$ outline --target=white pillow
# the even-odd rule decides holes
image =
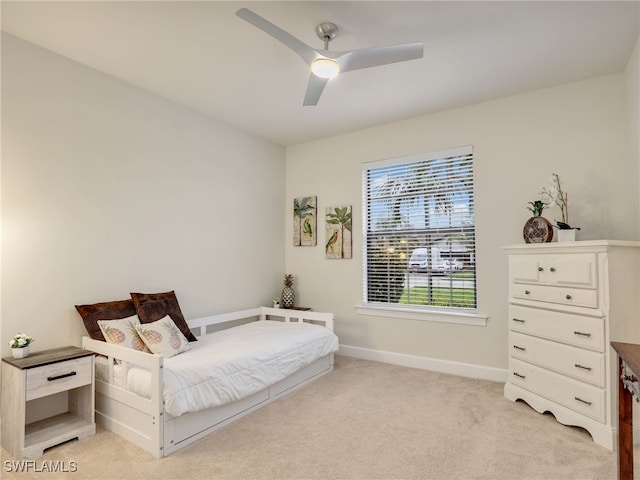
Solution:
[[[177,327],[169,315],[155,322],[136,325],[135,328],[143,341],[150,351],[155,354],[161,354],[170,357],[191,349],[187,339]]]
[[[97,323],[104,336],[107,343],[113,344],[149,353],[150,352],[134,327],[140,324],[140,320],[136,315],[126,318],[114,320],[99,320]]]

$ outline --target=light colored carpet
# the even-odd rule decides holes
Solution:
[[[446,480],[469,479],[603,480],[616,478],[616,455],[594,443],[584,430],[559,424],[551,414],[541,415],[522,402],[513,403],[503,398],[503,384],[337,356],[334,372],[235,422],[170,456],[160,460],[111,433],[100,429],[97,435],[53,448],[38,460],[77,462],[78,470],[74,473],[7,473],[4,461],[13,459],[3,449],[1,478],[140,479],[438,479]]]

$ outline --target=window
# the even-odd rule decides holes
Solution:
[[[414,310],[418,309],[474,313],[476,308],[476,283],[474,213],[473,160],[472,146],[458,148],[403,158],[363,163],[363,274],[364,294],[363,302],[365,307],[393,307]]]

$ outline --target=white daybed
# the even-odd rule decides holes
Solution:
[[[333,332],[333,314],[316,312],[259,307],[254,309],[210,316],[186,321],[199,342],[194,342],[193,352],[207,350],[207,355],[212,355],[211,351],[224,350],[222,340],[244,329],[263,329],[272,326],[262,340],[262,330],[254,331],[252,336],[259,342],[272,342],[258,357],[249,362],[259,371],[253,371],[240,360],[239,376],[230,381],[231,393],[223,392],[219,405],[193,411],[188,407],[171,405],[165,398],[170,379],[175,383],[172,361],[177,358],[183,363],[193,351],[184,352],[171,359],[83,337],[83,347],[98,354],[103,368],[96,370],[96,422],[108,430],[118,434],[159,458],[166,456],[223,426],[272,401],[288,391],[332,370],[333,366],[333,354],[337,349],[337,337],[331,333],[330,346],[312,347],[313,352],[305,353],[299,339],[292,352],[283,353],[278,339],[273,338],[271,331],[289,325],[291,330],[314,330],[328,338],[325,330],[318,331],[320,325]],[[252,341],[232,337],[236,343],[226,349],[234,353],[250,347]],[[272,372],[265,381],[263,373],[270,368]],[[166,365],[170,378],[163,374]]]

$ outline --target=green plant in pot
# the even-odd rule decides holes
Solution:
[[[11,347],[14,358],[23,358],[29,355],[30,344],[32,344],[35,340],[34,338],[26,334],[22,333],[17,333],[9,342],[9,346]]]

